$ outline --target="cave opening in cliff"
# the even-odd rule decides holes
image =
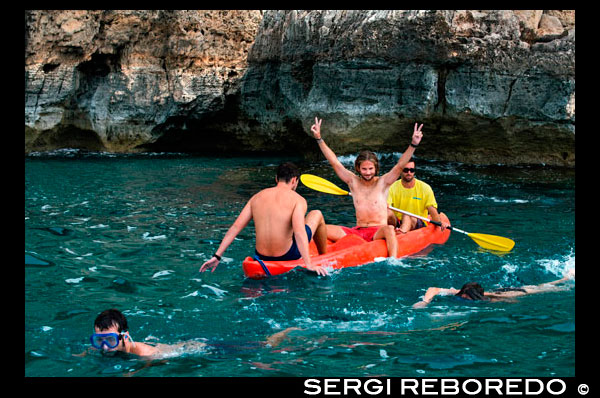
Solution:
[[[313,148],[314,139],[304,132],[300,121],[288,119],[284,121],[278,132],[268,132],[262,131],[258,123],[249,120],[245,127],[231,130],[231,127],[223,129],[225,123],[220,115],[200,120],[181,117],[175,117],[169,118],[168,123],[162,125],[153,132],[159,137],[153,142],[140,145],[136,149],[149,152],[169,152],[192,153],[200,155],[216,156],[273,155],[286,155],[299,156],[304,155],[308,152],[307,148]]]
[[[42,69],[44,73],[48,73],[51,72],[57,68],[61,64],[52,63],[48,63],[43,65]]]
[[[106,77],[111,71],[120,71],[119,56],[114,54],[106,54],[94,53],[89,61],[82,62],[77,68],[80,72],[86,75],[91,76]]]
[[[103,151],[107,150],[95,131],[83,129],[73,126],[64,126],[42,132],[30,143],[30,147],[34,150],[49,150],[74,148],[91,151]]]

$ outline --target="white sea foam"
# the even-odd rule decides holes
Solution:
[[[282,328],[281,324],[277,322],[273,319],[267,319],[266,321],[272,329],[282,329]]]
[[[410,264],[409,266],[405,261],[407,259],[403,258],[387,257],[382,259],[386,261],[387,261],[388,264],[393,266],[397,266],[405,268],[410,268]],[[378,257],[374,260],[377,261]]]
[[[506,264],[502,266],[503,271],[504,270],[508,273],[513,273],[518,270],[519,267],[517,265],[511,264]]]
[[[383,153],[379,152],[374,152],[377,157],[380,161],[387,161],[391,159],[393,162],[397,162],[402,155],[402,152]],[[358,152],[354,154],[345,155],[341,155],[337,157],[340,162],[345,166],[349,166],[353,168],[355,160],[358,155]]]
[[[442,312],[434,312],[428,313],[428,316],[433,319],[442,319],[447,320],[455,318],[464,318],[473,313],[477,313],[485,311],[484,309],[479,307],[465,311],[453,310],[446,306],[441,306],[437,308],[442,310]]]
[[[572,269],[575,269],[575,253],[573,248],[571,248],[571,252],[565,255],[559,259],[547,259],[537,260],[537,263],[548,272],[561,277],[565,274]]]
[[[156,278],[159,277],[169,275],[175,271],[171,270],[164,270],[162,271],[156,272],[152,277],[152,278]]]
[[[294,319],[294,324],[303,329],[316,329],[326,331],[353,331],[357,332],[372,331],[379,327],[385,327],[391,325],[395,325],[405,327],[411,324],[412,319],[406,319],[406,314],[390,314],[386,312],[372,311],[366,311],[362,308],[350,309],[344,308],[343,312],[345,320],[337,317],[333,319],[313,319],[309,317],[298,317]]]
[[[458,175],[462,174],[455,167],[461,165],[461,163],[446,163],[442,166],[426,163],[419,163],[418,170],[424,170],[431,174],[441,176]],[[403,154],[403,152],[374,152],[380,161],[388,164],[395,164]],[[354,168],[354,163],[359,152],[347,155],[341,155],[337,157],[338,159],[345,167]],[[323,163],[327,163],[327,161],[323,159]],[[382,174],[387,171],[386,169]],[[418,160],[418,157],[414,158]]]
[[[151,235],[149,234],[151,233],[147,232],[142,235],[142,239],[149,241],[157,240],[162,239],[166,239],[166,235],[149,236]]]
[[[208,298],[208,296],[204,295],[200,295],[200,293],[199,291],[195,291],[185,296],[182,296],[182,298],[192,297],[196,297],[199,296],[204,298]]]
[[[79,225],[83,224],[91,219],[91,217],[87,217],[89,218],[74,218],[80,222],[72,222],[69,224],[74,225]]]
[[[515,203],[520,204],[527,203],[531,202],[529,200],[519,199],[506,199],[500,198],[493,196],[487,196],[479,194],[474,194],[470,196],[465,199],[478,202],[487,201],[492,201],[496,203]]]
[[[202,287],[204,287],[210,290],[218,297],[222,297],[228,292],[225,290],[219,289],[215,287],[209,285],[203,284]]]

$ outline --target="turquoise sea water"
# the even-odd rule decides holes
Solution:
[[[513,252],[501,255],[483,250],[467,236],[454,232],[446,244],[408,258],[394,259],[336,271],[328,278],[299,270],[268,280],[245,280],[240,264],[253,250],[254,232],[251,223],[230,246],[216,272],[198,273],[199,266],[210,257],[250,195],[274,183],[275,166],[289,158],[239,158],[199,157],[181,154],[111,155],[62,151],[52,154],[36,154],[25,158],[25,376],[365,376],[440,377],[471,376],[566,377],[575,375],[575,283],[566,290],[523,297],[511,303],[469,302],[451,297],[437,297],[426,309],[412,309],[429,286],[458,288],[468,281],[479,281],[486,289],[542,283],[558,279],[575,264],[575,171],[542,167],[482,167],[417,159],[417,177],[432,185],[439,205],[455,226],[463,230],[509,237],[517,242]],[[207,351],[184,350],[167,358],[148,361],[126,356],[104,356],[88,348],[96,314],[107,308],[119,308],[128,318],[131,336],[137,341],[172,344],[191,340],[209,343]],[[300,185],[298,192],[308,199],[309,209],[320,209],[329,223],[352,226],[355,218],[351,199],[319,193]],[[326,162],[294,159],[303,172],[319,175],[345,188]],[[267,337],[290,327],[297,327],[276,348],[265,344]],[[382,154],[382,170],[388,171],[400,154]],[[354,156],[341,157],[350,169]]]

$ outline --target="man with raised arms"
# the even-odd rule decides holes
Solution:
[[[335,154],[325,143],[321,135],[321,120],[315,117],[315,124],[311,125],[311,130],[322,152],[333,168],[338,177],[347,184],[353,199],[356,217],[356,226],[352,228],[334,225],[327,225],[327,238],[333,241],[337,241],[347,234],[357,234],[367,241],[385,239],[388,251],[388,256],[396,257],[398,249],[394,227],[388,224],[387,200],[389,188],[399,177],[402,170],[411,158],[422,137],[422,124],[415,123],[412,139],[410,144],[394,167],[387,173],[379,177],[379,165],[377,156],[372,151],[361,151],[355,160],[355,170],[358,175],[346,169],[337,158]]]
[[[200,273],[210,268],[213,272],[219,263],[224,252],[234,239],[247,225],[250,221],[254,221],[256,238],[255,253],[261,260],[278,261],[285,261],[303,258],[306,269],[313,271],[320,275],[328,275],[326,269],[319,266],[313,266],[309,254],[309,243],[314,233],[315,242],[319,255],[326,252],[327,235],[325,222],[322,213],[318,210],[313,210],[306,215],[307,209],[307,201],[295,191],[298,185],[300,173],[296,165],[288,162],[280,165],[277,170],[276,181],[276,186],[264,189],[252,196],[225,235],[214,255],[200,267]]]

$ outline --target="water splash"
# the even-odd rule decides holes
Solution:
[[[561,277],[565,274],[572,269],[575,269],[575,253],[572,247],[570,253],[566,254],[562,258],[554,259],[546,259],[538,260],[537,263],[545,270],[557,276]]]

